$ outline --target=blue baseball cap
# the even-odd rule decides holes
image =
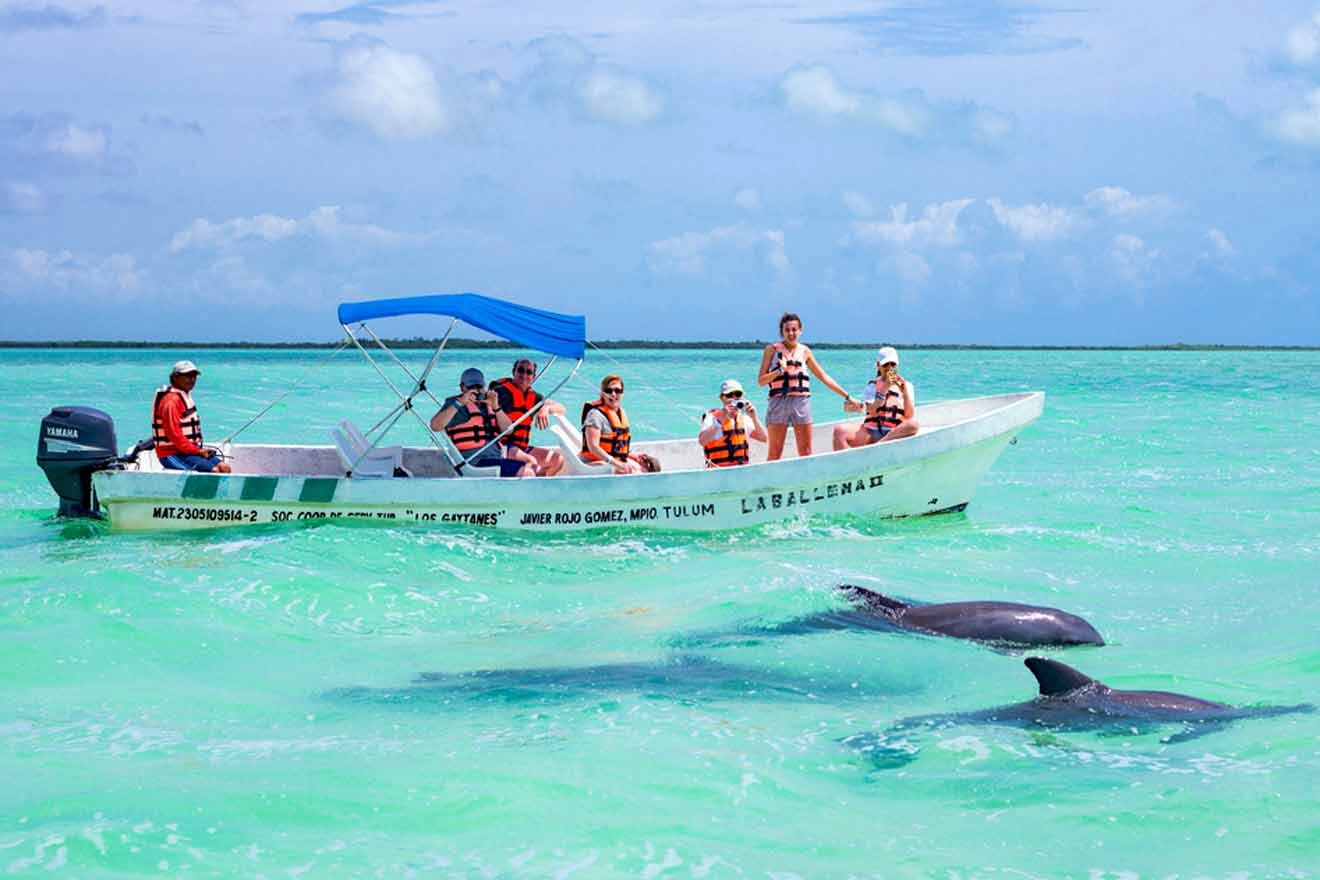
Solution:
[[[463,371],[460,380],[460,385],[465,388],[475,386],[485,386],[485,381],[483,372],[476,368],[468,368]]]

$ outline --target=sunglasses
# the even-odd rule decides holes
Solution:
[[[617,394],[624,394],[624,387],[612,387],[610,388],[604,389],[603,393],[612,395]]]
[[[537,373],[534,369],[523,367],[519,367],[514,370],[515,375],[528,375],[533,376]]]
[[[484,389],[484,385],[471,385],[467,386],[463,386],[465,391],[480,391]]]
[[[740,399],[744,396],[742,392],[729,392],[731,393],[722,394],[721,397],[723,398]]]

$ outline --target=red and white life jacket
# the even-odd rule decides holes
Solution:
[[[179,428],[184,437],[200,447],[203,441],[199,415],[189,393],[170,385],[164,385],[155,392],[152,408],[152,436],[157,456],[161,459],[178,454],[180,450],[169,441],[161,415],[161,406],[167,395],[172,393],[180,396],[185,407],[179,418]]]

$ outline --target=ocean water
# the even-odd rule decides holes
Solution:
[[[904,352],[903,368],[924,401],[1037,388],[1048,392],[1045,415],[992,468],[967,513],[896,522],[814,519],[719,535],[609,533],[540,537],[339,523],[137,536],[52,518],[56,502],[34,460],[38,420],[53,404],[94,404],[114,415],[123,446],[147,433],[150,395],[175,358],[192,356],[204,370],[196,395],[209,439],[219,439],[304,375],[307,383],[242,435],[245,440],[326,442],[327,429],[347,414],[366,426],[389,407],[390,391],[353,352],[2,351],[0,371],[0,873],[31,876],[738,877],[1312,877],[1320,875],[1320,713],[1246,719],[1185,742],[1166,742],[1177,728],[1052,732],[963,723],[905,734],[901,759],[848,748],[845,737],[886,731],[905,717],[976,710],[1031,699],[1036,688],[1019,655],[948,639],[865,631],[772,636],[763,628],[842,606],[832,587],[844,581],[927,602],[980,598],[1056,605],[1087,617],[1109,640],[1107,647],[1043,652],[1118,687],[1168,689],[1244,706],[1320,702],[1320,352]],[[723,376],[753,377],[756,352],[599,352],[560,397],[575,408],[606,371],[622,372],[637,434],[687,435]],[[858,392],[870,373],[871,351],[821,351],[824,367]],[[502,376],[510,353],[456,351],[436,372],[443,388],[470,362]],[[818,419],[838,406],[829,395],[817,399]]]

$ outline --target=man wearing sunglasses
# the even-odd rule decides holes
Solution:
[[[495,392],[487,391],[483,374],[478,368],[467,368],[461,375],[459,385],[460,393],[445,399],[441,409],[430,420],[431,431],[444,430],[456,449],[466,458],[485,450],[472,464],[482,467],[500,467],[500,477],[535,476],[535,466],[528,455],[525,459],[518,450],[506,458],[500,444],[490,444],[500,432],[508,428],[511,422],[501,410]]]
[[[527,358],[521,358],[513,363],[512,376],[500,379],[490,385],[497,398],[498,406],[516,426],[504,440],[510,450],[519,450],[533,458],[540,476],[555,476],[563,470],[565,463],[562,454],[556,449],[531,445],[530,438],[532,424],[543,430],[549,426],[549,416],[565,413],[565,408],[558,402],[545,398],[531,387],[538,373],[536,364]],[[540,401],[545,401],[532,416],[526,416]]]
[[[705,453],[707,467],[726,467],[746,464],[749,460],[749,438],[764,443],[768,438],[767,432],[760,422],[754,404],[744,399],[744,387],[735,379],[726,379],[720,386],[721,407],[709,410],[703,417],[701,430],[698,437]]]

